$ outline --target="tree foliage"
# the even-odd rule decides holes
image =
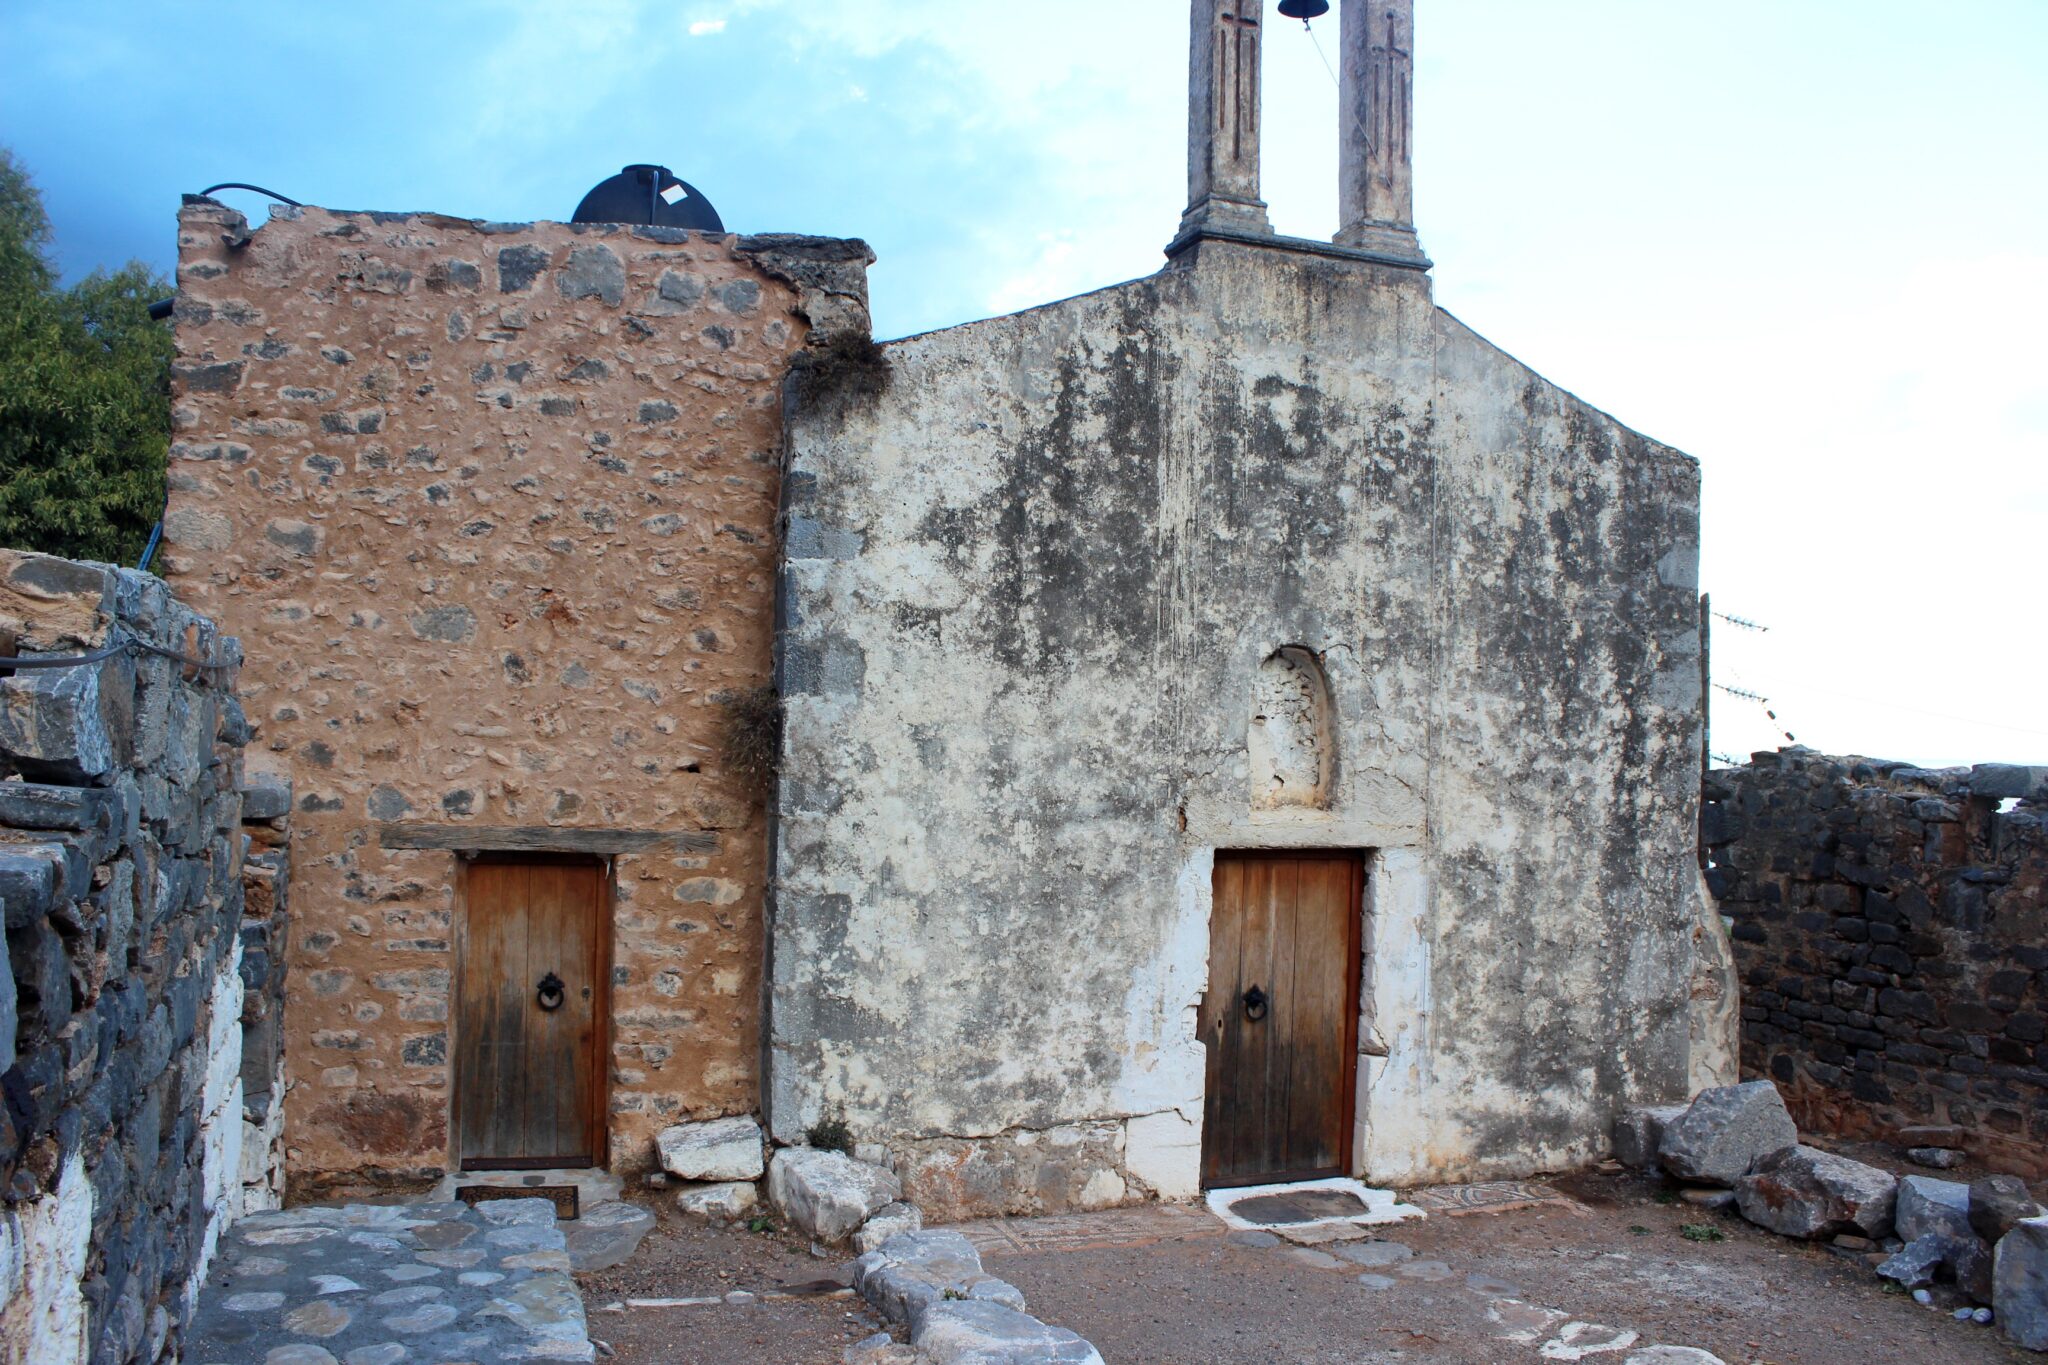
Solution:
[[[40,194],[12,153],[0,148],[0,545],[98,561],[132,563],[139,555],[162,508],[169,429],[169,370],[175,347],[170,327],[148,317],[150,302],[171,295],[171,283],[135,261],[112,273],[97,271],[67,288],[61,286],[49,251],[51,232]]]

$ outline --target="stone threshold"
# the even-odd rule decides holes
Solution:
[[[1339,1177],[1307,1181],[1208,1190],[1204,1201],[1212,1214],[1236,1231],[1265,1231],[1302,1245],[1367,1237],[1373,1228],[1428,1217],[1424,1210],[1400,1201],[1393,1191],[1370,1187],[1353,1178]]]

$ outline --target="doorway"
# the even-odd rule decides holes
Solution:
[[[1360,944],[1364,859],[1358,851],[1218,851],[1215,856],[1209,985],[1198,1020],[1208,1057],[1201,1182],[1208,1187],[1304,1180],[1346,1174],[1355,1096],[1361,960]]]
[[[453,1089],[459,1165],[462,1170],[571,1168],[598,1165],[604,1136],[605,1023],[609,1018],[609,874],[602,861],[565,855],[480,856],[467,863],[462,882]]]

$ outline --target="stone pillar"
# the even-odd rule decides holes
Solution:
[[[1413,0],[1340,0],[1342,63],[1339,103],[1340,131],[1340,230],[1335,240],[1339,244],[1427,263],[1413,226],[1412,177]]]
[[[1260,79],[1264,0],[1192,0],[1189,121],[1189,203],[1181,225],[1181,237],[1209,227],[1270,234],[1265,204],[1259,195]]]

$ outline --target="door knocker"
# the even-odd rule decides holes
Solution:
[[[565,983],[551,970],[537,984],[537,1002],[543,1011],[553,1011],[561,1007],[565,999]]]
[[[1247,1019],[1256,1022],[1266,1017],[1269,1005],[1269,999],[1259,986],[1254,985],[1241,997]]]

